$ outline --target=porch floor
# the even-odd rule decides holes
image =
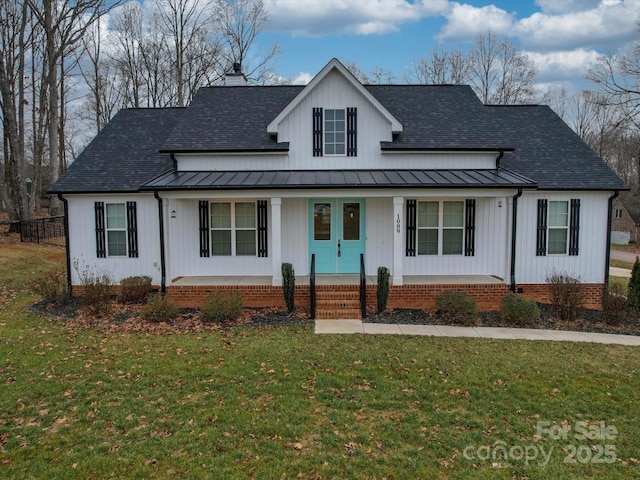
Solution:
[[[233,286],[237,285],[246,286],[272,286],[272,276],[186,276],[174,279],[170,285],[177,286]],[[486,275],[439,275],[417,276],[412,275],[403,277],[404,285],[443,285],[497,284],[501,284],[505,282],[498,277]],[[316,274],[316,285],[359,285],[359,274]],[[310,285],[310,276],[296,276],[296,285]],[[366,280],[367,285],[377,285],[377,276],[367,275]]]

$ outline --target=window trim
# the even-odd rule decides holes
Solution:
[[[105,250],[107,258],[124,258],[129,257],[129,245],[128,232],[127,203],[125,202],[105,202],[104,214]],[[108,214],[109,206],[113,205],[121,205],[123,210],[122,214],[124,221],[124,227],[119,228],[109,227],[108,220]],[[120,255],[112,254],[110,250],[109,232],[123,232],[125,244],[124,253]]]
[[[215,200],[209,202],[209,228],[208,228],[210,239],[209,238],[210,257],[233,258],[251,258],[259,256],[258,233],[259,226],[258,217],[258,202],[254,200]],[[242,203],[254,204],[254,228],[236,227],[236,204],[244,204]],[[231,252],[228,256],[214,253],[213,244],[213,231],[231,231]],[[214,227],[211,217],[213,211],[212,204],[230,204],[230,227],[224,228]],[[254,246],[255,252],[252,254],[237,254],[237,231],[254,231]]]
[[[567,256],[569,253],[569,236],[571,223],[570,219],[571,215],[570,204],[570,200],[549,200],[547,207],[547,239],[546,251],[548,256]],[[560,226],[552,226],[550,221],[551,213],[551,203],[562,203],[566,204],[566,225]],[[558,230],[564,230],[565,234],[565,248],[564,252],[550,252],[551,238],[551,230],[557,231]]]
[[[348,130],[347,125],[348,121],[347,114],[347,107],[330,107],[328,108],[323,108],[322,115],[323,126],[322,137],[322,145],[324,154],[322,155],[329,157],[346,157],[348,148],[347,135]],[[329,111],[335,112],[336,111],[342,111],[344,116],[344,128],[341,133],[343,133],[344,137],[344,141],[339,143],[334,141],[330,145],[334,146],[334,152],[336,145],[342,144],[344,148],[343,153],[327,153],[327,146],[328,144],[326,139],[327,133],[331,133],[335,134],[340,132],[334,130],[329,132],[325,125],[327,121],[326,116]]]
[[[467,234],[465,220],[466,205],[464,199],[430,199],[425,198],[416,200],[416,223],[415,227],[416,233],[416,237],[415,252],[416,256],[435,257],[461,257],[465,256],[465,241]],[[438,203],[438,227],[421,227],[419,215],[420,203]],[[456,227],[444,226],[444,202],[459,203],[462,207],[462,224]],[[421,253],[419,240],[420,230],[431,231],[435,230],[438,234],[438,249],[437,253]],[[459,230],[462,234],[459,253],[444,253],[444,234],[445,230]]]

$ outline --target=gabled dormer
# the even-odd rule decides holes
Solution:
[[[313,79],[277,116],[267,127],[268,133],[277,137],[278,142],[289,142],[291,146],[290,157],[356,157],[360,155],[379,155],[381,141],[392,141],[393,135],[402,132],[404,126],[336,59],[332,59]]]

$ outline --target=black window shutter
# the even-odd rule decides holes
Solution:
[[[259,200],[257,203],[258,236],[258,257],[268,257],[268,233],[267,210],[267,200]]]
[[[416,199],[407,199],[406,222],[406,256],[416,256],[416,242],[417,230],[416,226],[417,220],[417,216]]]
[[[199,220],[200,242],[200,257],[210,257],[209,232],[209,202],[205,200],[201,200],[199,203]]]
[[[352,156],[357,156],[357,107],[352,107],[347,109],[347,156],[354,157]]]
[[[475,223],[476,203],[476,199],[466,199],[465,206],[465,256],[475,256]]]
[[[580,199],[571,199],[570,208],[570,225],[569,232],[570,230],[569,247],[569,256],[577,256],[579,253],[579,239],[580,217]]]
[[[323,108],[313,108],[313,156],[323,156]]]
[[[547,207],[548,201],[545,199],[538,199],[537,218],[537,235],[536,256],[546,256],[547,234]]]
[[[127,209],[127,226],[128,248],[128,257],[133,258],[138,258],[137,214],[137,207],[135,201],[128,201],[126,205]]]
[[[95,202],[94,206],[95,212],[95,222],[96,244],[96,253],[98,258],[106,258],[105,222],[104,202]]]

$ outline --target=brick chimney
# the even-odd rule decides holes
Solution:
[[[240,63],[233,63],[233,72],[226,73],[225,78],[225,86],[247,86],[247,80],[245,76],[242,72],[242,68]]]

